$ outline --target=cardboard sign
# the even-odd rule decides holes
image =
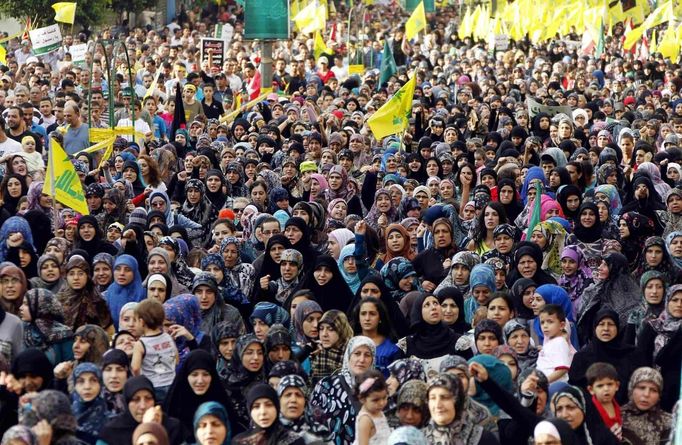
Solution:
[[[47,27],[30,30],[29,34],[33,49],[34,54],[37,56],[46,54],[60,48],[62,41],[62,36],[60,30],[59,25],[55,24]]]
[[[81,67],[85,67],[85,59],[88,47],[87,42],[82,44],[72,45],[68,51],[71,55],[73,64]]]
[[[202,63],[209,60],[209,50],[212,50],[212,64],[215,66],[222,67],[225,57],[226,41],[222,39],[212,38],[201,38],[201,59]]]
[[[561,113],[565,114],[570,117],[572,114],[572,108],[568,106],[547,106],[537,102],[530,98],[527,98],[527,103],[530,120],[531,119],[538,114],[542,112],[547,113],[551,117]]]

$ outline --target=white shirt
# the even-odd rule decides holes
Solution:
[[[145,135],[152,131],[150,127],[147,122],[140,118],[135,121],[134,127],[136,131],[141,133]],[[117,127],[128,127],[133,126],[132,122],[130,118],[126,118],[119,120]],[[128,141],[134,141],[133,135],[121,135]]]

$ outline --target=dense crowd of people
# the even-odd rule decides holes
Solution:
[[[243,40],[243,8],[235,3],[185,9],[164,28],[119,26],[91,35],[66,36],[59,50],[36,57],[28,40],[8,40],[6,65],[0,64],[0,428],[2,445],[359,444],[421,444],[654,445],[672,442],[680,383],[682,344],[682,70],[677,61],[622,49],[623,24],[610,29],[602,56],[582,55],[577,33],[537,45],[522,40],[502,49],[456,36],[462,8],[447,6],[428,16],[428,30],[409,42],[404,35],[405,12],[387,5],[357,6],[348,30],[347,6],[336,1],[324,34],[326,54],[306,34],[274,43],[272,85],[260,76],[260,44]],[[44,180],[48,154],[55,141],[66,150],[82,184],[89,214],[84,216],[54,200]],[[367,121],[407,80],[417,78],[409,126],[405,132],[377,140]],[[211,36],[216,22],[229,37],[223,66],[212,66],[214,53],[200,60],[200,38]],[[116,136],[110,158],[93,146],[92,129],[134,127],[136,134]],[[111,74],[98,38],[124,41],[132,70],[115,57]],[[84,64],[73,60],[70,48],[82,42],[91,45]],[[398,70],[386,75],[387,57],[393,57]],[[349,63],[364,65],[362,74],[349,74]],[[264,99],[260,89],[273,87]]]

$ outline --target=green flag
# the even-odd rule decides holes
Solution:
[[[599,34],[595,50],[595,58],[599,58],[602,54],[604,51],[604,25],[603,18],[600,24],[599,33]]]
[[[536,195],[534,201],[530,220],[528,228],[526,234],[526,240],[530,240],[533,231],[536,225],[540,223],[541,215],[541,203],[542,189],[539,181],[535,185]]]
[[[397,68],[392,51],[390,47],[387,38],[384,42],[384,47],[381,64],[380,71],[380,78],[376,89],[380,89],[382,85],[386,82],[397,72]]]

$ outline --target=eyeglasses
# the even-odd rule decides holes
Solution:
[[[21,281],[20,280],[16,278],[6,277],[7,278],[2,278],[1,282],[3,285],[10,284],[17,284]]]
[[[238,213],[243,212],[245,208],[234,208],[234,210],[233,208],[234,212]]]
[[[160,208],[165,206],[165,202],[153,202],[152,204],[151,202],[151,207],[156,208]]]

